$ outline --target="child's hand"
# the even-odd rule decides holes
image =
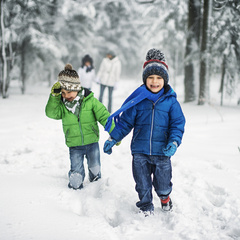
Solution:
[[[115,140],[110,137],[105,143],[104,146],[103,151],[104,149],[104,152],[110,155],[112,152],[112,147],[117,143],[116,140]]]
[[[163,147],[163,152],[165,155],[166,156],[170,157],[174,155],[177,149],[177,143],[175,142],[171,143],[168,143],[166,147],[164,149]]]
[[[57,82],[52,86],[51,93],[52,95],[56,97],[60,95],[61,91],[61,86],[59,82]]]

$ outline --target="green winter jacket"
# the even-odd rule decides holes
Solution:
[[[63,132],[64,130],[66,145],[69,147],[81,146],[97,142],[99,141],[99,133],[98,122],[103,126],[105,126],[107,119],[110,115],[105,106],[94,97],[93,93],[87,89],[85,89],[84,99],[81,104],[81,109],[78,117],[68,110],[63,103],[61,95],[57,96],[57,97],[50,95],[48,102],[45,109],[46,115],[50,118],[58,120],[62,118]],[[113,125],[111,131],[114,127]]]

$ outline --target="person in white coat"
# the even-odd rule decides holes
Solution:
[[[91,90],[92,86],[92,82],[95,81],[96,81],[96,77],[95,70],[93,64],[93,60],[89,55],[85,55],[82,59],[82,64],[80,68],[78,69],[78,73],[81,83],[82,86],[90,90]]]
[[[107,86],[108,89],[108,110],[111,114],[112,110],[112,94],[115,87],[116,89],[116,85],[120,78],[121,70],[121,62],[117,56],[112,52],[109,51],[106,56],[102,61],[97,75],[97,79],[99,79],[100,85],[100,92],[99,101],[102,102],[103,98],[104,91]]]

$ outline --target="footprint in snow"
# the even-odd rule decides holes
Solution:
[[[209,186],[209,188],[207,192],[207,196],[209,200],[215,207],[219,207],[223,206],[227,198],[227,194],[224,188],[216,186]]]

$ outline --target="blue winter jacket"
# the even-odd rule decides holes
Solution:
[[[131,148],[132,154],[139,153],[150,155],[164,155],[162,150],[168,143],[176,141],[179,147],[181,143],[182,137],[184,132],[185,120],[181,107],[179,103],[176,98],[176,94],[168,84],[168,89],[155,103],[147,99],[142,101],[136,105],[122,113],[120,120],[122,125],[123,123],[123,128],[120,129],[114,128],[110,135],[114,139],[118,142],[122,140],[133,128],[133,135],[131,143]]]

